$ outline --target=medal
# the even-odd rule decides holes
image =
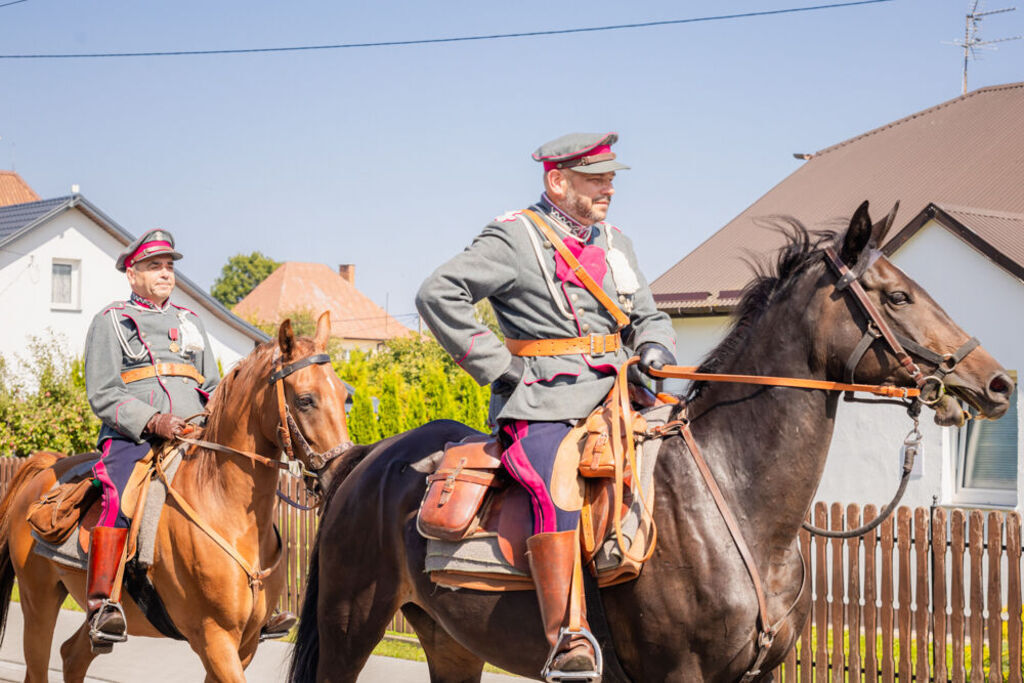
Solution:
[[[171,340],[169,346],[169,350],[173,353],[178,353],[181,348],[177,341],[179,337],[179,332],[177,328],[169,328],[168,335]]]

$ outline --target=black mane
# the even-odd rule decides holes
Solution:
[[[750,332],[766,311],[811,266],[824,263],[821,254],[825,246],[833,244],[836,239],[836,232],[831,230],[811,231],[795,218],[783,216],[771,218],[763,227],[782,233],[787,241],[777,252],[774,262],[765,262],[750,258],[748,262],[754,273],[754,277],[745,287],[733,316],[733,325],[723,340],[704,357],[697,371],[704,373],[716,373],[746,347]],[[687,395],[687,400],[691,401],[697,397],[708,383],[695,381]]]

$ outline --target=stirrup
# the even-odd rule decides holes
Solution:
[[[105,598],[92,617],[89,622],[89,637],[93,644],[95,650],[110,651],[110,646],[114,643],[125,642],[127,639],[127,621],[121,604]],[[117,634],[112,634],[98,629],[96,623],[102,615],[109,611],[115,611],[120,614],[122,620],[125,625],[125,633]]]
[[[603,672],[603,658],[601,650],[596,639],[588,629],[582,628],[578,631],[570,631],[568,627],[562,627],[559,632],[556,646],[552,648],[541,672],[541,676],[547,683],[578,682],[596,682],[600,680]],[[568,671],[552,670],[551,665],[558,652],[558,648],[564,640],[573,635],[582,635],[592,646],[595,657],[595,671]]]

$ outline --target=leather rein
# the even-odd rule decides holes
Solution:
[[[873,521],[854,530],[838,532],[817,528],[805,522],[802,527],[812,533],[835,538],[846,538],[863,535],[876,527],[890,515],[905,490],[921,436],[917,426],[921,405],[934,405],[945,395],[945,377],[980,344],[973,336],[952,354],[940,355],[894,332],[869,298],[858,279],[877,256],[856,271],[850,269],[830,246],[824,249],[825,260],[837,274],[836,291],[850,291],[867,318],[866,331],[846,363],[847,383],[795,378],[707,373],[697,372],[697,367],[669,366],[650,370],[650,375],[657,377],[816,389],[830,391],[864,392],[904,401],[915,424],[905,442],[905,458],[900,485],[895,497]],[[799,602],[806,586],[806,568],[801,554],[803,573],[800,589],[793,603],[783,616],[773,623],[769,619],[763,581],[739,526],[697,445],[687,419],[683,417],[656,428],[651,436],[662,437],[676,432],[681,435],[724,520],[751,577],[757,597],[760,629],[758,634],[756,659],[740,680],[748,683],[762,674],[761,669],[780,627]],[[884,339],[890,349],[914,381],[916,388],[906,388],[889,385],[854,384],[854,371],[865,353],[877,339]],[[910,353],[936,365],[936,370],[926,377]]]

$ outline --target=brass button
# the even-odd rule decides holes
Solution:
[[[552,243],[549,241],[545,240],[543,243],[543,247],[547,249],[552,247]]]
[[[579,299],[578,294],[574,293],[571,295],[571,299],[574,303],[575,302]]]
[[[624,303],[628,300],[627,299],[626,295],[620,294],[618,298],[618,299],[620,303]]]
[[[581,328],[583,330],[582,331],[586,332],[590,330],[590,326],[588,323],[584,323]]]

